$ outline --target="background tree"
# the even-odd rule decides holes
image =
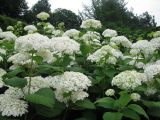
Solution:
[[[4,15],[15,18],[20,18],[25,14],[28,9],[28,8],[27,4],[25,0],[0,0],[0,14],[3,15]]]
[[[78,29],[81,23],[81,18],[71,11],[69,10],[59,8],[57,9],[53,12],[50,22],[54,25],[56,26],[60,23],[63,22],[65,26],[66,29],[70,29],[73,28]]]
[[[105,26],[114,28],[121,27],[128,27],[132,29],[138,29],[151,27],[155,27],[156,25],[154,17],[148,14],[147,12],[140,16],[135,15],[132,11],[130,11],[126,8],[126,4],[125,0],[91,0],[91,6],[84,6],[84,11],[81,13],[80,14],[83,19],[88,18],[94,18],[100,20],[103,24]]]

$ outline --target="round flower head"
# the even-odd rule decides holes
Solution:
[[[73,39],[78,39],[79,37],[80,31],[79,31],[75,29],[69,29],[71,30],[67,30],[63,35],[65,38],[67,36]]]
[[[102,25],[100,21],[93,19],[88,19],[84,21],[83,21],[81,25],[81,28],[85,28],[85,29],[89,28],[93,28],[97,29],[102,27]]]
[[[141,97],[138,93],[132,93],[131,95],[131,99],[136,102],[137,100],[138,102],[141,98]]]
[[[8,26],[7,29],[9,31],[14,31],[14,30],[13,26]]]
[[[160,31],[156,31],[153,35],[154,38],[160,37]]]
[[[116,37],[117,35],[117,31],[109,29],[107,29],[101,34],[105,37],[111,37],[109,38],[113,37]]]
[[[37,31],[37,28],[33,25],[28,25],[24,27],[24,30],[30,32],[32,31],[33,32]]]
[[[108,89],[105,93],[105,95],[110,96],[114,96],[115,92],[115,90],[113,89]]]
[[[112,85],[114,85],[120,88],[121,89],[129,90],[133,90],[137,87],[141,85],[143,81],[144,82],[147,81],[147,78],[145,74],[144,73],[140,73],[135,71],[126,71],[122,72],[113,78],[112,83]]]
[[[37,14],[37,18],[43,21],[48,19],[50,16],[49,14],[45,12],[40,12],[42,13]]]
[[[3,38],[3,40],[11,41],[16,40],[17,36],[16,38],[16,34],[15,36],[11,31],[6,31],[8,32],[1,32],[0,34],[0,38]]]

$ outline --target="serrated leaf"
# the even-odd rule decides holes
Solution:
[[[128,108],[136,112],[141,115],[142,115],[148,119],[150,118],[148,116],[142,107],[136,104],[131,104],[127,106],[129,107]]]
[[[3,82],[7,85],[14,87],[22,88],[26,86],[27,84],[27,79],[23,78],[14,77],[12,78],[3,80]]]
[[[25,97],[27,101],[31,102],[31,103],[43,105],[47,107],[48,107],[52,108],[55,102],[54,95],[53,91],[49,88],[43,88],[41,89],[34,94],[30,94]]]
[[[108,108],[113,108],[115,100],[109,97],[105,97],[105,98],[98,99],[95,103],[96,105],[101,107]]]
[[[74,104],[77,106],[81,107],[82,108],[91,109],[95,109],[95,107],[94,103],[90,102],[92,101],[86,100],[82,100],[84,101],[78,101]]]
[[[139,116],[135,111],[128,109],[124,109],[123,112],[123,116],[124,116],[133,120],[141,120]]]
[[[106,112],[105,114],[104,112],[103,119],[104,120],[121,120],[123,115],[122,113],[116,112]]]

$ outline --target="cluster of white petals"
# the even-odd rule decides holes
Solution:
[[[1,89],[4,85],[3,81],[2,76],[6,74],[6,71],[0,68],[0,87]]]
[[[160,37],[160,31],[156,31],[153,35],[154,38]]]
[[[43,21],[43,20],[47,20],[50,16],[49,14],[45,12],[40,12],[42,13],[37,14],[37,18]]]
[[[92,45],[96,45],[101,46],[100,39],[100,34],[98,32],[88,31],[87,32],[87,33],[82,36],[81,39],[87,44]]]
[[[69,101],[76,102],[78,100],[82,100],[87,97],[88,97],[88,93],[87,93],[83,90],[87,90],[90,85],[91,87],[91,82],[88,77],[81,73],[77,72],[64,72],[64,74],[55,76],[54,77],[50,77],[46,78],[50,80],[47,81],[50,81],[52,86],[52,87],[56,89],[55,94],[56,99],[60,101],[60,102],[64,102],[67,103]],[[69,95],[64,95],[67,94]]]
[[[94,54],[89,55],[87,59],[91,61],[92,62],[100,63],[98,62],[103,63],[104,62],[105,63],[112,64],[116,64],[117,60],[117,58],[122,58],[123,56],[122,52],[116,49],[115,49],[108,45],[106,45],[102,47],[93,53]]]
[[[105,37],[110,37],[108,38],[115,37],[118,35],[117,32],[117,31],[111,29],[107,29],[101,34]]]
[[[112,37],[110,41],[111,42],[116,44],[117,45],[122,45],[124,47],[129,48],[133,45],[132,44],[125,36],[119,36],[115,37]]]
[[[13,26],[9,26],[5,29],[7,29],[7,31],[14,31],[14,27]]]
[[[4,39],[2,40],[12,41],[17,39],[17,36],[12,33],[11,31],[6,31],[8,32],[1,32],[0,34],[0,38]]]
[[[17,117],[21,116],[29,111],[27,109],[28,107],[28,106],[27,102],[24,101],[8,95],[2,94],[0,96],[0,111],[2,114],[2,116],[12,116]]]
[[[60,30],[54,30],[52,33],[52,37],[61,37],[62,36],[64,32]]]
[[[133,43],[131,48],[132,48],[130,52],[132,55],[139,55],[137,54],[142,53],[146,56],[150,56],[149,55],[153,54],[156,49],[153,45],[153,43],[152,45],[149,41],[145,40],[139,40],[141,41],[137,41],[136,43]]]
[[[69,29],[71,30],[67,30],[63,35],[65,37],[70,37],[72,39],[78,39],[79,37],[80,31],[79,31],[75,29]]]
[[[33,25],[28,25],[24,27],[24,30],[28,32],[29,33],[33,33],[37,31],[37,28]]]
[[[141,98],[141,95],[137,93],[132,93],[131,95],[131,99],[136,102],[137,100],[138,102]]]
[[[121,89],[129,90],[133,90],[137,87],[141,85],[143,82],[147,81],[147,77],[144,73],[140,73],[136,71],[125,71],[123,72],[122,72],[114,77],[112,81],[112,85],[114,85]]]
[[[88,19],[84,21],[83,21],[81,25],[81,28],[85,28],[85,29],[89,28],[93,28],[97,29],[102,27],[102,25],[100,21],[93,19]]]
[[[115,94],[115,90],[113,89],[108,89],[107,91],[106,89],[105,95],[108,96],[114,96]]]

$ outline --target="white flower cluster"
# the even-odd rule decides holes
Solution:
[[[33,33],[37,31],[37,28],[33,25],[28,25],[24,27],[24,30],[28,32],[29,33]]]
[[[105,62],[104,63],[112,64],[116,64],[117,60],[117,58],[122,58],[123,56],[122,52],[116,49],[115,49],[108,45],[106,45],[102,47],[96,51],[92,54],[88,56],[87,60],[91,60],[89,61],[98,63],[100,62],[101,63]]]
[[[12,26],[8,26],[7,29],[9,31],[14,31],[14,27]]]
[[[16,117],[21,116],[27,112],[28,112],[27,107],[28,109],[28,105],[27,102],[26,102],[22,100],[20,100],[14,97],[7,95],[3,94],[1,95],[0,96],[0,111],[2,114],[2,116],[12,116]]]
[[[37,18],[43,21],[48,19],[50,16],[49,14],[45,12],[40,12],[42,13],[37,14]]]
[[[4,70],[0,68],[0,87],[1,89],[4,85],[3,81],[1,80],[3,80],[2,77],[2,76],[6,74],[6,70],[5,72]]]
[[[0,34],[0,38],[4,39],[2,40],[12,41],[17,39],[16,35],[15,35],[10,31],[6,31],[8,32],[1,32]]]
[[[154,38],[160,37],[160,31],[156,31],[153,35]]]
[[[132,93],[131,95],[131,99],[136,102],[137,100],[138,102],[141,98],[141,95],[137,93]]]
[[[75,102],[79,100],[83,100],[84,98],[88,97],[88,93],[85,92],[85,90],[87,90],[90,85],[91,87],[91,82],[88,78],[88,77],[81,73],[77,72],[64,72],[64,74],[52,77],[48,77],[49,80],[47,81],[50,81],[53,87],[53,88],[57,89],[55,91],[55,96],[58,101],[66,103],[70,101]]]
[[[160,46],[160,37],[156,37],[158,38],[154,38],[150,40],[150,42],[153,46],[155,48],[159,50]]]
[[[87,44],[92,45],[96,45],[101,46],[100,39],[100,34],[97,32],[87,31],[87,33],[82,36],[81,39]]]
[[[83,21],[81,25],[81,28],[85,28],[85,29],[89,28],[93,28],[97,29],[102,27],[102,25],[100,21],[93,19],[88,19],[84,21]]]
[[[132,44],[125,36],[119,36],[115,37],[112,37],[110,41],[111,43],[115,43],[117,45],[122,45],[124,47],[129,48],[133,45]]]
[[[105,93],[106,96],[114,96],[115,92],[115,90],[113,89],[108,89]]]
[[[6,55],[6,50],[5,50],[1,48],[0,49],[0,62],[3,61],[3,55]]]
[[[147,77],[144,73],[140,73],[136,71],[126,71],[122,72],[113,78],[112,83],[112,85],[114,85],[120,88],[121,89],[129,90],[133,90],[137,87],[141,85],[143,82],[147,81]]]
[[[62,36],[64,32],[60,30],[54,30],[52,33],[52,37],[61,37]]]
[[[71,39],[68,37],[54,37],[56,38],[52,38],[50,41],[51,49],[50,47],[51,51],[58,53],[63,54],[65,54],[72,55],[80,53],[80,44],[72,39]]]
[[[101,34],[105,37],[110,37],[108,38],[116,37],[118,35],[117,32],[117,31],[111,29],[107,29]]]
[[[160,63],[159,65],[157,64],[152,64],[150,65],[146,65],[144,69],[144,73],[145,73],[149,80],[153,80],[153,79],[155,76],[160,74]]]
[[[49,23],[47,23],[45,27],[44,26],[44,30],[47,32],[45,33],[52,33],[54,30],[55,29],[53,25]]]
[[[149,41],[145,40],[142,40],[138,41],[136,43],[132,44],[132,47],[130,48],[132,48],[130,52],[132,55],[139,55],[137,54],[142,53],[146,56],[150,56],[149,55],[153,54],[156,49],[153,45],[153,43],[152,45]]]
[[[73,39],[77,40],[79,37],[80,31],[79,31],[75,29],[69,29],[71,30],[67,30],[63,35],[63,37],[71,37],[69,38]]]

